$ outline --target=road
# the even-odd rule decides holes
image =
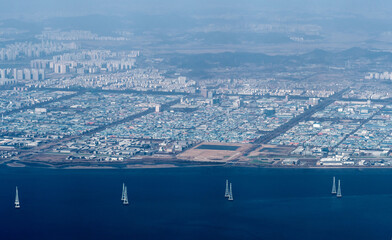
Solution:
[[[344,89],[334,94],[322,101],[317,105],[310,108],[303,113],[291,119],[277,128],[273,131],[264,136],[261,137],[255,141],[255,143],[260,144],[265,144],[269,142],[280,135],[283,134],[299,123],[299,122],[304,121],[311,117],[315,113],[323,110],[329,105],[335,101],[340,100],[343,94],[347,89]]]
[[[258,148],[261,144],[266,144],[268,143],[275,138],[283,134],[302,121],[305,121],[312,117],[313,114],[319,111],[320,111],[324,110],[327,106],[331,104],[337,100],[341,100],[342,96],[347,89],[344,89],[326,98],[317,105],[310,108],[303,113],[291,119],[274,130],[256,140],[254,146],[247,150],[245,154],[246,155]]]
[[[7,111],[1,114],[4,116],[10,115],[15,113],[29,109],[39,108],[51,103],[58,102],[72,98],[81,94],[81,92],[77,92],[72,94],[67,95],[47,101],[41,102],[27,106],[23,106],[23,107]]]
[[[337,143],[332,149],[331,151],[333,151],[341,144],[350,136],[354,135],[363,125],[367,123],[374,118],[374,116],[378,115],[380,112],[384,110],[386,106],[385,105],[377,111],[368,118],[366,119],[361,120],[361,121],[358,127],[356,128],[348,134],[345,135],[342,140]]]
[[[128,122],[146,115],[154,112],[156,108],[148,108],[147,110],[131,115],[117,121],[112,122],[87,131],[79,135],[67,136],[61,139],[56,140],[45,144],[43,144],[20,154],[18,156],[20,159],[28,155],[30,155],[34,153],[44,152],[44,151],[53,147],[59,144],[61,144],[80,138],[84,136],[92,135],[96,133],[104,130],[108,128],[116,126],[120,124]],[[161,109],[163,110],[167,110],[172,106],[179,103],[180,102],[180,98],[174,100],[164,104],[162,104]]]

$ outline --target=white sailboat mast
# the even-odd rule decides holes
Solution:
[[[15,208],[20,208],[20,204],[18,192],[18,188],[16,185],[16,189],[15,204]]]
[[[338,186],[337,195],[338,198],[342,197],[341,189],[340,180],[339,178],[338,182]]]
[[[230,183],[229,196],[228,200],[231,201],[233,201],[232,185],[232,183]]]
[[[336,194],[336,189],[335,176],[333,178],[332,192],[330,193],[335,194]]]
[[[230,195],[229,190],[229,183],[227,179],[226,181],[225,196],[227,199]]]

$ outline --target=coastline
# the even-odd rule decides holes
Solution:
[[[8,168],[38,168],[55,169],[76,170],[74,169],[83,170],[103,170],[110,169],[108,170],[121,169],[162,169],[177,168],[210,167],[233,168],[253,168],[276,169],[329,169],[327,170],[336,169],[392,169],[392,166],[344,166],[346,167],[338,166],[295,166],[273,165],[264,165],[246,164],[236,163],[234,164],[230,163],[226,163],[200,162],[194,161],[186,163],[182,161],[182,162],[161,163],[149,164],[136,163],[132,164],[128,163],[116,164],[100,164],[94,163],[90,165],[86,164],[52,164],[45,162],[34,162],[36,163],[21,162],[4,162],[0,164],[2,166]]]

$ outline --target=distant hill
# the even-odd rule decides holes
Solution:
[[[299,55],[286,55],[288,56],[280,55],[274,56],[258,53],[233,52],[193,54],[165,54],[164,56],[170,65],[175,65],[182,68],[199,69],[205,69],[221,67],[234,67],[244,65],[254,65],[277,64],[275,65],[284,64],[288,65],[323,64],[327,65],[334,64],[343,64],[348,60],[352,61],[360,59],[367,59],[373,61],[382,59],[387,60],[392,60],[392,53],[386,52],[368,50],[360,48],[351,48],[340,52],[333,52],[317,49],[307,53]]]

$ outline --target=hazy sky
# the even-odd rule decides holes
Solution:
[[[193,0],[189,1],[183,0],[80,0],[0,0],[0,14],[2,18],[23,18],[28,19],[36,17],[41,18],[57,16],[69,16],[95,14],[122,15],[130,14],[135,12],[150,13],[160,13],[164,14],[176,12],[181,13],[233,13],[238,12],[247,13],[251,13],[259,11],[288,11],[292,13],[328,15],[333,12],[353,14],[369,15],[372,17],[387,17],[390,15],[389,11],[392,7],[392,1],[384,0],[299,0],[295,1],[291,0],[245,0],[240,1],[236,0]]]

